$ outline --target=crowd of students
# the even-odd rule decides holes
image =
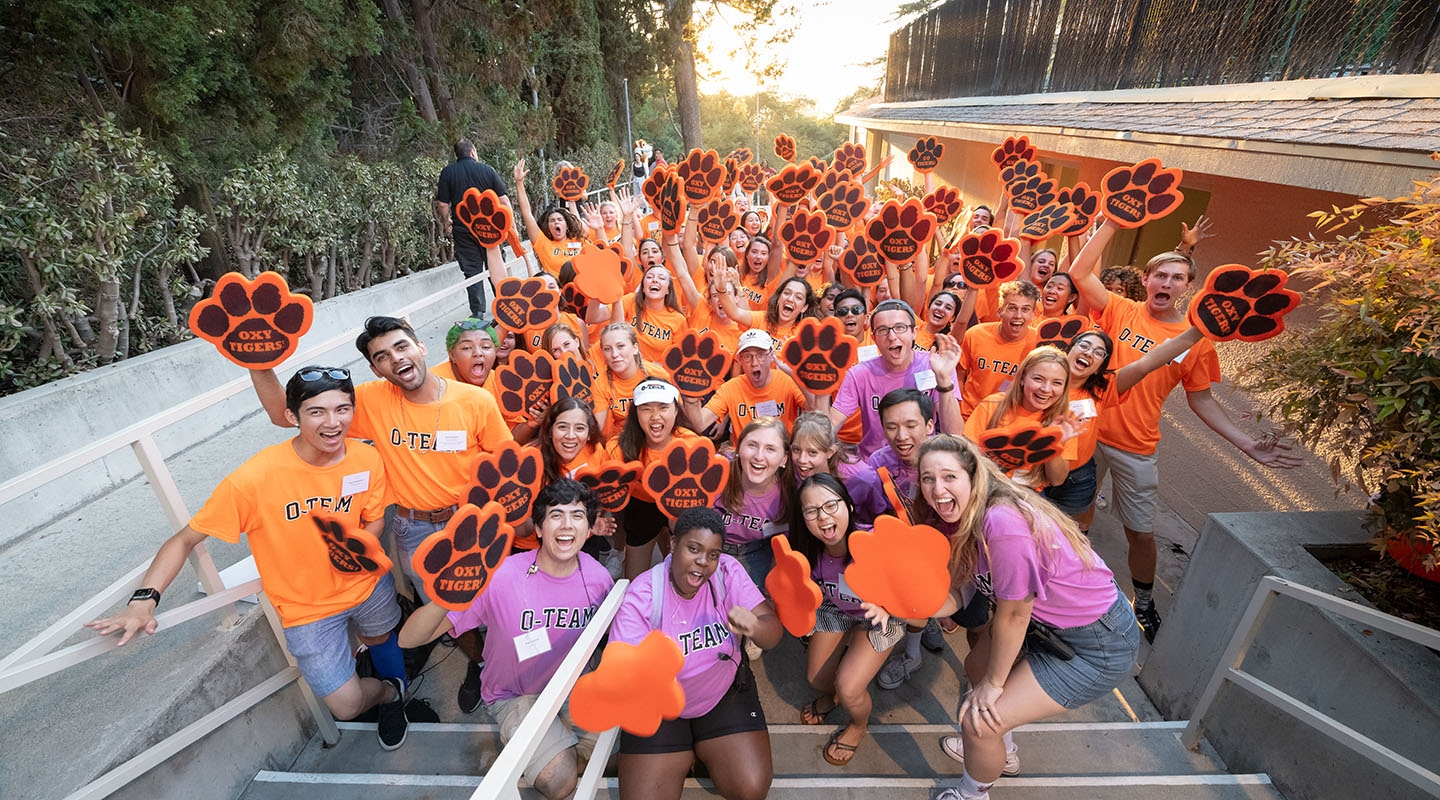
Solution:
[[[1104,221],[1056,250],[1021,251],[1026,271],[1003,286],[967,286],[949,240],[905,263],[888,263],[878,286],[855,286],[838,270],[844,236],[809,265],[792,262],[776,236],[792,208],[753,209],[737,189],[740,223],[722,244],[701,247],[693,208],[680,233],[668,235],[625,188],[596,206],[530,208],[524,160],[514,165],[515,202],[541,274],[557,291],[576,278],[572,260],[585,246],[617,244],[635,266],[620,302],[595,303],[541,331],[507,331],[485,316],[451,325],[437,358],[404,320],[380,316],[367,319],[355,344],[378,380],[356,384],[344,368],[303,366],[283,386],[272,370],[251,371],[257,395],[274,424],[298,428],[295,438],[262,451],[225,479],[188,526],[165,543],[124,611],[89,624],[102,633],[154,632],[154,610],[190,550],[208,535],[234,542],[245,533],[301,673],[337,718],[349,719],[376,707],[382,748],[404,742],[408,691],[403,651],[449,635],[471,660],[456,700],[467,714],[483,703],[507,741],[618,577],[631,580],[609,638],[633,644],[655,629],[671,634],[684,652],[685,710],[650,737],[622,736],[618,770],[623,797],[677,797],[695,758],[702,760],[722,797],[764,797],[772,775],[766,720],[747,662],[778,643],[783,631],[763,586],[774,562],[770,539],[783,534],[808,560],[823,597],[802,669],[817,695],[796,713],[801,723],[819,724],[841,706],[850,719],[824,745],[824,759],[843,768],[867,736],[872,683],[889,690],[909,679],[925,649],[944,649],[943,631],[966,630],[965,695],[957,700],[960,731],[940,745],[964,770],[950,797],[983,798],[994,780],[1019,770],[1010,730],[1101,697],[1132,672],[1142,634],[1151,639],[1162,622],[1154,606],[1156,466],[1161,404],[1177,383],[1202,421],[1259,463],[1282,468],[1298,463],[1282,444],[1252,437],[1228,419],[1208,391],[1221,375],[1214,346],[1185,321],[1182,297],[1197,279],[1192,253],[1207,227],[1185,228],[1180,248],[1152,258],[1140,271],[1098,271],[1115,228]],[[422,603],[428,589],[411,556],[454,516],[477,457],[513,440],[539,450],[545,478],[512,554],[466,611],[424,604],[401,627],[393,574],[404,574]],[[857,597],[846,582],[850,536],[886,513],[933,526],[949,537],[952,591],[934,619],[902,619]],[[624,510],[612,516],[574,476],[584,467],[619,461],[647,464],[674,441],[710,437],[733,462],[715,508],[686,511],[672,522],[638,481]],[[580,358],[593,373],[593,400],[543,401],[518,413],[501,412],[497,368],[519,351]],[[836,316],[862,352],[833,396],[808,392],[776,355],[804,319]],[[716,332],[731,362],[729,378],[708,398],[683,397],[662,363],[667,349],[688,330]],[[525,775],[546,798],[567,796],[595,739],[561,717],[549,728]],[[1064,452],[1041,464],[1005,473],[973,444],[987,432],[1025,419],[1059,427]],[[1133,605],[1087,540],[1097,485],[1110,472],[1113,508],[1126,530]],[[1077,312],[1094,322],[1063,346],[1037,346],[1039,322]],[[961,232],[1018,225],[1004,201],[974,208]],[[348,632],[352,624],[379,677],[358,677]],[[375,538],[393,536],[401,570],[392,574]]]

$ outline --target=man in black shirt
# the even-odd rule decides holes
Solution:
[[[479,273],[486,265],[486,251],[459,219],[452,217],[452,209],[463,197],[467,189],[473,187],[482,192],[492,188],[506,207],[510,206],[506,187],[500,175],[490,166],[476,160],[474,145],[467,139],[461,139],[454,146],[456,160],[444,168],[439,176],[435,200],[436,215],[442,225],[451,225],[457,260],[465,277],[469,278]],[[483,282],[476,282],[468,287],[469,303],[472,317],[484,317],[487,309]],[[496,287],[504,275],[497,275],[492,271],[489,282]]]

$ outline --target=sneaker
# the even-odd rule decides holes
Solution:
[[[933,800],[988,800],[988,793],[978,796],[968,796],[961,792],[959,788],[951,787],[941,791],[934,796]]]
[[[469,714],[474,712],[478,707],[481,701],[480,673],[482,665],[474,662],[468,662],[465,676],[459,688],[457,695],[458,706],[462,713]]]
[[[877,677],[877,683],[883,689],[893,689],[897,688],[906,681],[912,672],[919,668],[921,662],[918,656],[912,661],[902,653],[891,656],[882,668]]]
[[[408,722],[405,711],[404,687],[402,682],[395,678],[382,678],[383,682],[397,690],[397,699],[383,703],[378,706],[377,733],[382,750],[392,751],[402,746],[406,738],[408,727]]]
[[[1146,606],[1135,606],[1134,611],[1135,615],[1147,642],[1153,643],[1161,623],[1161,618],[1154,605],[1150,604]]]
[[[921,635],[921,643],[923,648],[933,653],[939,653],[943,651],[945,647],[945,642],[943,634],[937,621],[932,618],[927,623]]]
[[[748,639],[745,642],[745,649],[748,660],[753,661],[760,659],[763,653],[763,649],[752,640]]]
[[[405,705],[405,715],[408,722],[413,723],[439,723],[441,718],[425,698],[413,698]]]
[[[964,761],[962,736],[952,735],[940,738],[940,745],[943,752],[953,760],[963,765]],[[1001,772],[1003,776],[1017,776],[1020,771],[1018,755],[1018,750],[1013,751],[1007,750],[1005,762]]]

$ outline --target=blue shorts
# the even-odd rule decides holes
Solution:
[[[389,527],[395,538],[396,545],[401,557],[401,566],[417,596],[417,600],[423,603],[430,601],[422,580],[417,575],[412,564],[413,556],[425,539],[434,533],[443,530],[448,522],[432,522],[424,520],[415,520],[400,514],[396,514]]]
[[[1058,636],[1076,652],[1073,659],[1065,661],[1041,649],[1025,647],[1024,656],[1039,684],[1049,697],[1068,709],[1076,709],[1108,693],[1133,673],[1136,667],[1140,640],[1140,630],[1129,601],[1116,587],[1116,601],[1095,623],[1057,630]]]
[[[752,581],[761,592],[765,593],[765,579],[774,566],[774,553],[770,537],[754,541],[725,546],[724,551],[733,556],[739,561]]]
[[[338,690],[355,674],[356,664],[349,637],[349,626],[353,622],[360,636],[373,637],[387,634],[399,624],[401,615],[392,574],[387,572],[377,583],[369,596],[359,604],[345,611],[308,623],[284,628],[286,646],[296,661],[301,674],[317,696],[324,697]]]
[[[1070,516],[1077,516],[1090,508],[1096,495],[1097,487],[1097,471],[1095,461],[1093,457],[1084,464],[1071,470],[1063,484],[1047,487],[1043,491],[1043,495],[1064,513]]]

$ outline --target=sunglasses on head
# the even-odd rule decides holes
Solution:
[[[494,320],[482,320],[471,318],[454,323],[454,327],[457,327],[464,331],[468,331],[487,330],[493,328],[496,324]]]
[[[314,382],[326,377],[336,380],[351,380],[351,374],[347,369],[341,368],[319,368],[303,370],[297,373],[298,378],[307,383]]]

